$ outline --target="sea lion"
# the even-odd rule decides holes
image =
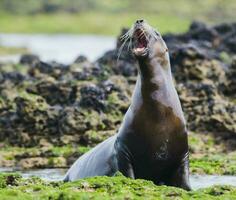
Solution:
[[[132,99],[131,105],[125,115],[121,126],[117,134],[107,139],[79,158],[72,166],[66,174],[64,181],[72,181],[86,177],[107,175],[112,177],[118,170],[124,175],[131,178],[140,178],[153,181],[156,185],[163,184],[179,187],[190,191],[189,176],[189,154],[186,124],[179,99],[173,83],[171,72],[168,50],[166,45],[160,34],[143,20],[137,20],[129,31],[123,36],[123,40],[131,42],[132,51],[138,62],[138,75]]]

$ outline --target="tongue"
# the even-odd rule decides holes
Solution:
[[[138,48],[142,48],[146,46],[146,41],[145,37],[142,37],[138,39]]]
[[[143,51],[145,48],[145,44],[142,40],[138,40],[138,44],[136,50],[137,51]]]
[[[140,43],[139,41],[137,49],[138,48],[144,48],[145,46],[141,41]]]

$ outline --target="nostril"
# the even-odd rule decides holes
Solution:
[[[142,19],[138,20],[137,19],[136,23],[139,24],[144,22],[144,20]]]

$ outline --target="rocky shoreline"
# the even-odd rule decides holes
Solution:
[[[125,48],[117,61],[117,57],[121,41],[117,38],[117,48],[106,53],[93,64],[85,56],[79,56],[71,65],[64,65],[55,62],[49,63],[42,62],[37,55],[23,55],[18,64],[0,64],[0,166],[26,168],[67,167],[79,156],[98,143],[117,132],[124,115],[129,105],[137,73],[135,60]],[[235,98],[236,86],[236,24],[225,24],[209,27],[202,23],[194,22],[190,27],[189,31],[180,35],[168,34],[163,36],[169,49],[173,75],[187,121],[190,134],[191,166],[191,172],[229,174],[236,174],[236,123],[236,103]]]

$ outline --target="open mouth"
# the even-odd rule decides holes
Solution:
[[[133,53],[137,56],[143,56],[147,55],[148,49],[147,47],[148,43],[145,31],[142,29],[136,29],[133,35]]]

